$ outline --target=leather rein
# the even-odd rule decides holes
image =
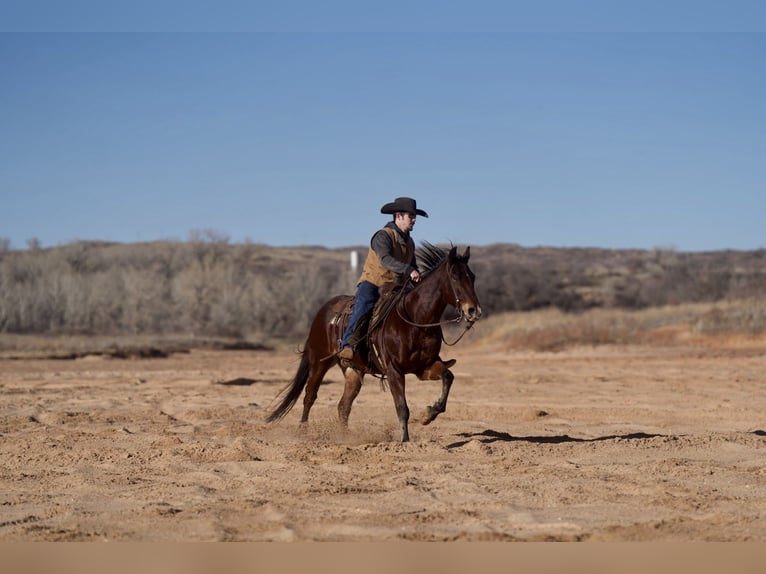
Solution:
[[[447,272],[455,301],[454,305],[458,312],[458,316],[453,319],[431,323],[417,323],[412,321],[401,313],[404,306],[404,290],[402,290],[402,295],[399,302],[396,306],[397,313],[400,319],[411,326],[419,328],[427,328],[446,325],[453,323],[458,324],[466,317],[461,306],[461,302],[455,287],[451,272],[451,267],[449,264]],[[459,342],[468,330],[470,330],[474,322],[466,319],[466,325],[463,331],[453,343],[448,343],[444,337],[444,332],[441,333],[442,341],[449,346],[454,346]],[[410,282],[412,280],[408,277],[407,281]]]

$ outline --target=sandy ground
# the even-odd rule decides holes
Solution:
[[[410,444],[399,444],[397,422],[390,393],[369,377],[352,410],[349,433],[341,433],[334,423],[343,380],[338,368],[329,372],[306,431],[298,430],[299,405],[278,425],[265,425],[263,416],[298,364],[290,348],[273,351],[195,351],[162,359],[113,359],[87,356],[76,360],[0,360],[0,541],[330,541],[431,540],[766,541],[766,344],[695,347],[600,347],[541,353],[484,348],[469,342],[442,354],[458,359],[448,410],[427,428],[413,420]],[[408,397],[414,420],[439,394],[440,384],[407,377]],[[252,384],[220,384],[241,377]]]

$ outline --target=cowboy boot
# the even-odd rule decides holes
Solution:
[[[353,359],[354,351],[351,345],[347,345],[340,350],[337,355],[340,359],[344,360],[349,361]]]

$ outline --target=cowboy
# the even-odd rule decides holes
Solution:
[[[341,339],[338,357],[344,360],[352,360],[354,349],[351,339],[360,321],[374,306],[380,296],[379,290],[385,283],[400,282],[406,277],[415,282],[420,281],[421,277],[416,265],[414,242],[410,235],[415,223],[417,214],[428,218],[427,212],[417,208],[416,200],[408,197],[399,197],[393,202],[385,204],[381,209],[381,213],[393,215],[393,219],[373,235],[370,244],[370,248],[358,283],[352,311],[347,327]]]

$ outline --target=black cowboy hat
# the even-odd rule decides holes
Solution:
[[[381,209],[381,213],[386,214],[394,214],[398,212],[404,212],[419,215],[427,218],[428,214],[423,210],[416,207],[416,200],[408,197],[398,197],[394,202],[385,204]]]

